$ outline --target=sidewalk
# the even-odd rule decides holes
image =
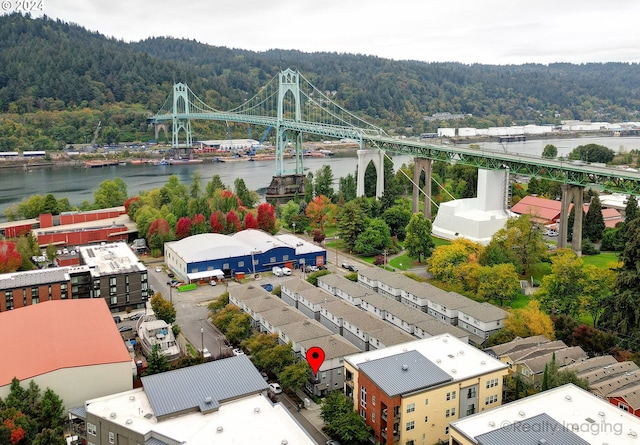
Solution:
[[[300,412],[314,427],[324,435],[322,429],[324,425],[324,421],[321,417],[321,407],[317,404],[306,394],[301,390],[297,390],[296,395],[308,406],[303,407]],[[326,435],[324,436],[329,439]]]

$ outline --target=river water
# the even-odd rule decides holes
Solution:
[[[260,161],[256,162],[203,163],[199,164],[166,166],[138,165],[115,166],[102,168],[68,167],[57,167],[37,168],[27,171],[20,169],[0,169],[0,221],[5,221],[4,211],[30,195],[51,193],[59,199],[67,196],[72,205],[78,205],[85,200],[94,202],[93,192],[103,180],[119,177],[126,182],[129,195],[133,196],[144,190],[149,190],[166,184],[169,175],[176,174],[182,183],[189,184],[194,171],[198,171],[202,177],[202,189],[214,174],[219,174],[223,182],[232,187],[235,179],[241,176],[250,190],[258,190],[262,195],[269,184],[274,173],[275,161]],[[534,140],[507,143],[489,142],[477,143],[482,150],[505,151],[529,155],[540,155],[545,145],[552,144],[557,147],[559,156],[566,155],[577,146],[592,143],[606,146],[617,152],[621,150],[629,151],[635,149],[640,150],[640,137],[599,137],[595,138],[577,138]],[[356,172],[357,160],[354,153],[352,156],[339,156],[320,158],[305,158],[304,162],[305,172],[315,172],[324,165],[329,165],[336,179]],[[410,161],[410,156],[394,156],[394,169],[397,170],[402,164]],[[294,169],[293,160],[285,160],[285,169]]]

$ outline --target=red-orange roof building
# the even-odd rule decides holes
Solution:
[[[538,223],[546,226],[555,224],[559,222],[561,210],[561,201],[554,200],[532,196],[528,195],[523,198],[511,208],[512,212],[520,215],[525,214],[531,215],[532,220]],[[612,208],[602,208],[602,214],[606,227],[614,227],[619,222],[625,221],[619,210]],[[583,206],[585,215],[589,208],[588,203]],[[573,204],[571,204],[570,209],[572,208]]]
[[[24,388],[33,379],[43,391],[48,387],[59,395],[67,408],[83,405],[86,400],[132,389],[133,385],[132,373],[135,367],[104,298],[48,301],[15,310],[0,313],[0,338],[6,339],[3,343],[3,362],[0,368],[0,397],[7,398],[13,377],[18,378]]]

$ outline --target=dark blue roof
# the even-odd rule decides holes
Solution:
[[[495,430],[479,435],[475,437],[479,445],[538,445],[542,444],[553,445],[589,445],[589,443],[574,433],[567,427],[557,421],[547,414],[543,413],[524,420],[503,426]]]
[[[144,388],[154,414],[157,418],[168,417],[178,413],[197,409],[204,413],[217,410],[222,402],[253,394],[259,393],[267,390],[267,384],[246,355],[241,355],[189,367],[148,376],[141,378]]]
[[[394,396],[409,393],[451,381],[452,377],[416,350],[410,350],[402,353],[358,364],[359,369],[363,372],[382,390],[389,396]]]

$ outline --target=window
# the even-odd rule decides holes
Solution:
[[[428,423],[428,416],[425,416],[425,421],[424,419],[425,423]]]
[[[446,398],[447,402],[449,400],[456,399],[456,391],[451,391],[453,392],[447,392]]]
[[[415,403],[410,403],[412,404],[408,404],[406,410],[407,413],[410,413],[415,411]]]
[[[376,399],[375,395],[372,395],[371,400],[373,406],[377,405],[376,404]]]
[[[429,398],[425,399],[425,405],[429,405],[429,399],[427,399]]]
[[[490,388],[498,386],[498,378],[493,378],[495,379],[488,380],[486,384],[486,388]]]
[[[108,434],[109,438],[109,442],[110,444],[114,444],[115,442],[115,434],[113,432],[109,432]]]
[[[50,302],[52,299],[52,286],[50,285],[48,285],[48,298]]]
[[[415,427],[415,423],[414,421],[410,421],[406,423],[406,431],[409,431],[414,429]]]
[[[629,412],[629,407],[626,405],[620,402],[619,401],[618,406],[619,408],[627,412]]]
[[[361,417],[365,420],[366,420],[366,411],[363,409],[361,409],[360,412]]]
[[[67,283],[63,283],[60,287],[61,291],[61,299],[67,299],[68,297],[67,291],[68,286]]]
[[[116,286],[117,282],[117,278],[116,277],[113,277],[109,278],[109,285],[112,286]]]
[[[361,386],[360,405],[364,408],[366,408],[366,388],[363,386]]]
[[[449,435],[449,427],[448,425],[445,429],[445,434],[448,435]]]
[[[486,397],[485,400],[485,405],[487,405],[495,403],[498,401],[498,396],[496,395],[491,395],[493,396]]]
[[[466,416],[467,414],[467,416],[471,415],[475,413],[475,404],[471,404],[467,406]]]
[[[96,425],[93,424],[89,422],[87,422],[87,433],[95,436],[96,434]]]
[[[27,306],[27,293],[26,288],[24,288],[22,289],[23,299],[23,307]]]
[[[455,416],[456,412],[456,408],[446,409],[446,418]]]
[[[7,310],[11,310],[14,308],[13,301],[13,291],[9,290],[5,292],[5,296],[6,308]]]
[[[110,304],[112,305],[116,305],[118,302],[117,296],[111,296],[110,299]]]
[[[376,415],[375,417],[375,412],[372,412],[371,417],[372,423],[375,423]]]
[[[469,388],[467,394],[467,399],[475,398],[477,394],[477,390],[476,387],[471,387],[473,388]]]
[[[414,440],[410,440],[406,442],[406,445],[414,445]]]
[[[238,263],[238,267],[244,267],[244,261],[239,261]]]

